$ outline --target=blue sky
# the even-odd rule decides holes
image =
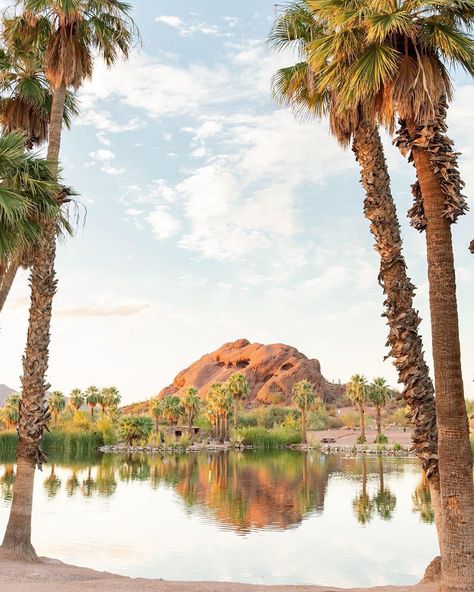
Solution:
[[[390,362],[384,362],[386,330],[381,314],[383,297],[377,282],[378,260],[362,209],[363,194],[351,151],[342,151],[330,137],[326,123],[301,123],[272,102],[269,79],[276,68],[292,63],[291,55],[272,55],[263,44],[274,16],[274,1],[266,0],[236,2],[135,0],[134,15],[143,39],[129,60],[109,71],[97,61],[94,78],[81,91],[82,114],[64,138],[62,159],[66,180],[80,193],[82,219],[75,237],[60,245],[58,260],[59,289],[53,322],[49,382],[65,392],[77,386],[117,384],[126,401],[148,398],[170,382],[177,372],[203,354],[241,336],[253,341],[287,343],[320,360],[325,377],[345,381],[355,372],[386,376],[394,385],[397,378]],[[413,170],[387,141],[387,154],[404,235],[409,272],[418,289],[417,305],[423,317],[422,330],[428,357],[431,363],[424,238],[406,224]],[[454,227],[464,374],[467,395],[474,398],[473,259],[466,249],[474,234],[472,212]],[[27,322],[27,275],[19,276],[1,321],[1,381],[18,389]],[[461,77],[457,79],[457,98],[450,111],[450,132],[462,154],[461,164],[468,197],[474,188],[473,115],[474,85]]]

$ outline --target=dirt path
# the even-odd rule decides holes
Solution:
[[[305,592],[338,592],[340,588],[312,586],[255,586],[232,583],[198,582],[173,582],[160,580],[132,579],[103,572],[67,565],[55,560],[43,559],[41,563],[35,564],[26,564],[0,559],[0,592],[152,592]],[[416,586],[360,588],[350,590],[350,592],[435,592],[435,586],[427,584],[421,584]]]

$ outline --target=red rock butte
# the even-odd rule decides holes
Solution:
[[[319,360],[310,359],[293,347],[283,344],[267,344],[251,343],[245,339],[239,340],[225,344],[217,350],[204,356],[177,375],[172,384],[162,390],[157,397],[161,398],[178,393],[181,389],[194,385],[199,391],[199,396],[204,397],[209,386],[214,382],[223,382],[236,372],[241,372],[249,380],[249,394],[246,401],[246,407],[261,404],[290,404],[293,385],[303,379],[309,380],[314,386],[316,394],[327,403],[333,402],[344,394],[344,386],[327,382],[322,375]]]

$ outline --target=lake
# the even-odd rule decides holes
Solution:
[[[339,586],[365,586],[414,583],[420,579],[426,566],[437,553],[436,535],[429,499],[417,459],[390,458],[345,458],[341,456],[287,451],[268,453],[233,451],[229,453],[205,453],[181,455],[98,455],[83,460],[50,456],[50,464],[36,475],[34,499],[33,542],[39,554],[56,558],[65,562],[126,575],[177,580],[219,580],[269,584],[306,583]],[[12,459],[0,458],[0,532],[2,536],[7,523],[15,472]]]

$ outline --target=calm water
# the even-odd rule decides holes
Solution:
[[[414,583],[437,552],[436,538],[430,505],[422,482],[417,461],[404,459],[356,459],[284,451],[262,454],[253,452],[167,456],[125,456],[105,455],[79,462],[57,459],[38,474],[35,484],[33,538],[38,553],[75,564],[132,576],[187,580],[232,580],[257,583],[313,583],[349,586]],[[6,526],[16,466],[0,459],[0,535]]]

